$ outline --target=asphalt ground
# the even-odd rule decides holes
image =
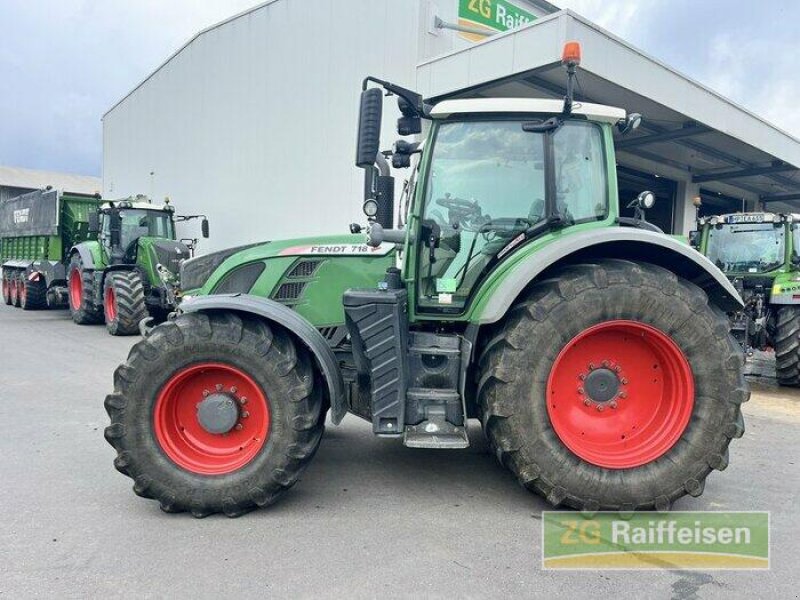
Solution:
[[[102,326],[74,326],[65,311],[30,313],[0,305],[0,597],[133,597],[142,598],[281,597],[304,598],[437,597],[701,598],[797,598],[800,590],[800,467],[800,392],[775,387],[767,375],[755,380],[752,399],[744,408],[748,432],[731,446],[731,464],[725,472],[710,475],[703,497],[682,499],[674,508],[684,510],[771,510],[771,568],[770,572],[703,571],[542,571],[541,566],[541,511],[548,507],[543,500],[522,489],[489,453],[477,423],[470,428],[471,447],[461,452],[406,449],[398,441],[373,438],[368,424],[349,415],[340,427],[328,427],[320,449],[302,480],[277,505],[233,520],[219,515],[202,520],[162,513],[156,503],[134,496],[129,480],[112,467],[114,453],[101,434],[108,421],[101,402],[111,386],[111,375],[137,338],[111,338]]]

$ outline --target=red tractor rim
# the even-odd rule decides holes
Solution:
[[[10,297],[13,304],[17,304],[18,298],[19,293],[18,282],[17,278],[12,278],[9,282],[10,293]]]
[[[172,375],[159,392],[154,409],[154,435],[163,451],[175,464],[190,472],[203,475],[222,475],[238,470],[252,461],[259,453],[268,439],[270,423],[269,401],[260,386],[245,372],[228,364],[204,362],[183,369]],[[225,432],[210,432],[207,423],[202,422],[201,411],[208,402],[217,402],[217,408],[235,410],[233,425]]]
[[[19,286],[18,291],[19,298],[22,305],[26,304],[27,300],[27,286],[24,277],[21,277],[18,281],[17,285]]]
[[[108,322],[113,322],[117,317],[117,306],[115,293],[112,287],[108,287],[105,292],[104,299],[104,304],[106,320]]]
[[[560,352],[553,365],[547,384],[547,411],[555,433],[572,452],[585,461],[597,466],[613,469],[635,468],[650,463],[667,453],[679,439],[688,425],[694,407],[694,382],[691,368],[682,351],[670,337],[654,327],[636,321],[614,320],[590,327],[571,340]]]
[[[80,308],[82,303],[83,289],[80,269],[74,268],[71,272],[69,280],[69,292],[71,308],[75,311],[80,310]]]
[[[3,297],[4,299],[8,299],[10,298],[9,293],[10,293],[9,284],[9,280],[7,277],[3,277],[2,282],[2,291]]]

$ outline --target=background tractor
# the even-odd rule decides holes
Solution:
[[[203,216],[175,216],[173,208],[168,202],[158,207],[142,196],[116,201],[104,201],[97,195],[81,195],[46,189],[28,193],[0,204],[0,258],[2,262],[2,289],[5,303],[30,310],[68,305],[73,319],[77,324],[104,323],[114,336],[139,333],[139,322],[150,316],[162,318],[175,308],[180,263],[192,256],[196,240],[176,241],[175,221],[202,218],[202,235],[208,238],[208,220]]]
[[[178,275],[181,262],[190,258],[193,254],[195,240],[177,241],[174,221],[202,218],[202,234],[207,238],[209,234],[208,220],[203,216],[174,216],[174,208],[167,199],[163,205],[155,205],[145,196],[139,195],[124,200],[104,202],[97,211],[89,214],[89,231],[98,237],[73,246],[70,252],[67,273],[70,311],[74,322],[80,324],[104,322],[111,335],[128,335],[138,333],[140,322],[152,316],[160,321],[177,306]]]
[[[775,349],[777,379],[781,385],[800,386],[800,215],[763,213],[741,213],[701,218],[698,222],[698,230],[692,234],[694,245],[728,276],[744,300],[744,309],[730,313],[731,330],[746,351]]]
[[[376,436],[398,439],[411,448],[459,449],[468,446],[467,419],[480,419],[495,456],[526,486],[552,503],[587,510],[666,509],[683,494],[700,495],[709,471],[727,467],[729,441],[744,434],[740,404],[748,399],[741,349],[729,332],[725,311],[741,310],[742,303],[732,284],[712,263],[688,246],[635,220],[619,220],[613,129],[628,129],[637,117],[614,107],[572,102],[572,85],[580,49],[573,42],[564,50],[570,89],[565,100],[501,99],[444,100],[432,107],[410,90],[371,77],[363,81],[355,165],[365,170],[366,243],[355,224],[350,235],[267,243],[206,256],[184,263],[182,276],[189,294],[173,319],[152,329],[115,373],[114,390],[104,402],[111,421],[104,435],[116,450],[115,468],[133,479],[136,494],[157,500],[166,512],[190,511],[196,518],[220,511],[231,517],[271,503],[296,482],[319,446],[328,412],[335,425],[349,412],[369,421]],[[424,119],[430,123],[426,144],[398,141],[390,154],[379,151],[384,94],[398,96],[400,135],[419,135]],[[416,164],[401,197],[402,226],[394,228],[394,184],[387,161],[400,168]]]

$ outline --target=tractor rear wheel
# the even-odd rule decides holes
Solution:
[[[786,386],[800,386],[800,307],[794,306],[781,306],[777,312],[777,321],[775,337],[776,374],[779,385]]]
[[[95,306],[94,299],[95,295],[94,291],[95,285],[93,272],[84,268],[83,262],[78,254],[73,254],[68,265],[68,292],[70,312],[73,321],[78,325],[102,323],[103,317],[102,310]]]
[[[165,512],[190,511],[196,518],[219,512],[234,518],[252,509],[272,504],[282,493],[295,484],[316,451],[325,428],[322,389],[316,380],[312,360],[287,332],[258,319],[242,318],[233,313],[185,314],[155,328],[132,348],[127,361],[115,371],[115,390],[104,402],[112,424],[105,429],[105,438],[116,450],[115,468],[134,480],[134,493],[157,500]]]
[[[39,276],[33,281],[22,272],[20,279],[20,305],[23,310],[38,310],[47,308],[47,289],[45,281]]]
[[[478,394],[485,432],[500,461],[512,471],[523,485],[545,497],[552,505],[565,505],[585,511],[651,509],[666,510],[684,494],[701,495],[709,471],[727,467],[729,441],[744,434],[740,404],[749,398],[741,349],[730,335],[725,314],[709,306],[705,293],[693,284],[658,266],[619,260],[605,260],[598,263],[568,267],[552,278],[536,284],[525,298],[512,308],[505,320],[483,350]]]
[[[109,333],[116,336],[139,334],[139,322],[149,316],[145,301],[144,288],[140,275],[134,271],[117,271],[107,275],[104,285],[104,314],[106,326]]]

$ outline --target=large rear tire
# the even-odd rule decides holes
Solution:
[[[186,314],[153,329],[148,336],[133,347],[126,362],[115,371],[115,390],[104,402],[112,424],[105,429],[105,438],[116,450],[115,468],[134,480],[134,492],[143,497],[157,499],[165,512],[190,511],[196,518],[219,512],[234,518],[252,509],[273,504],[282,493],[295,484],[316,451],[325,428],[321,386],[316,383],[313,361],[288,333],[259,319],[242,318],[232,313],[207,314]]]
[[[777,322],[775,336],[776,377],[779,385],[796,387],[800,386],[800,307],[794,306],[781,306],[777,312]]]
[[[68,292],[70,312],[73,321],[79,325],[103,323],[103,317],[102,308],[96,306],[94,301],[95,297],[95,285],[93,272],[84,268],[83,262],[78,254],[73,254],[68,265]]]
[[[134,271],[125,272],[119,271],[107,274],[104,286],[104,316],[107,329],[110,334],[117,336],[133,335],[139,333],[139,323],[149,315],[145,301],[144,288],[140,275]]]
[[[20,280],[20,305],[23,310],[38,310],[47,308],[47,287],[45,282],[40,275],[37,279],[33,280],[22,274]]]
[[[553,505],[565,505],[589,512],[607,510],[668,509],[675,500],[687,494],[700,495],[711,469],[723,470],[728,465],[728,444],[745,432],[740,406],[750,395],[743,374],[743,353],[729,333],[725,315],[709,306],[705,293],[700,288],[664,269],[648,264],[608,259],[598,263],[567,268],[551,279],[535,284],[528,295],[513,308],[481,353],[479,395],[485,432],[500,461],[512,471],[523,485],[543,496]]]

